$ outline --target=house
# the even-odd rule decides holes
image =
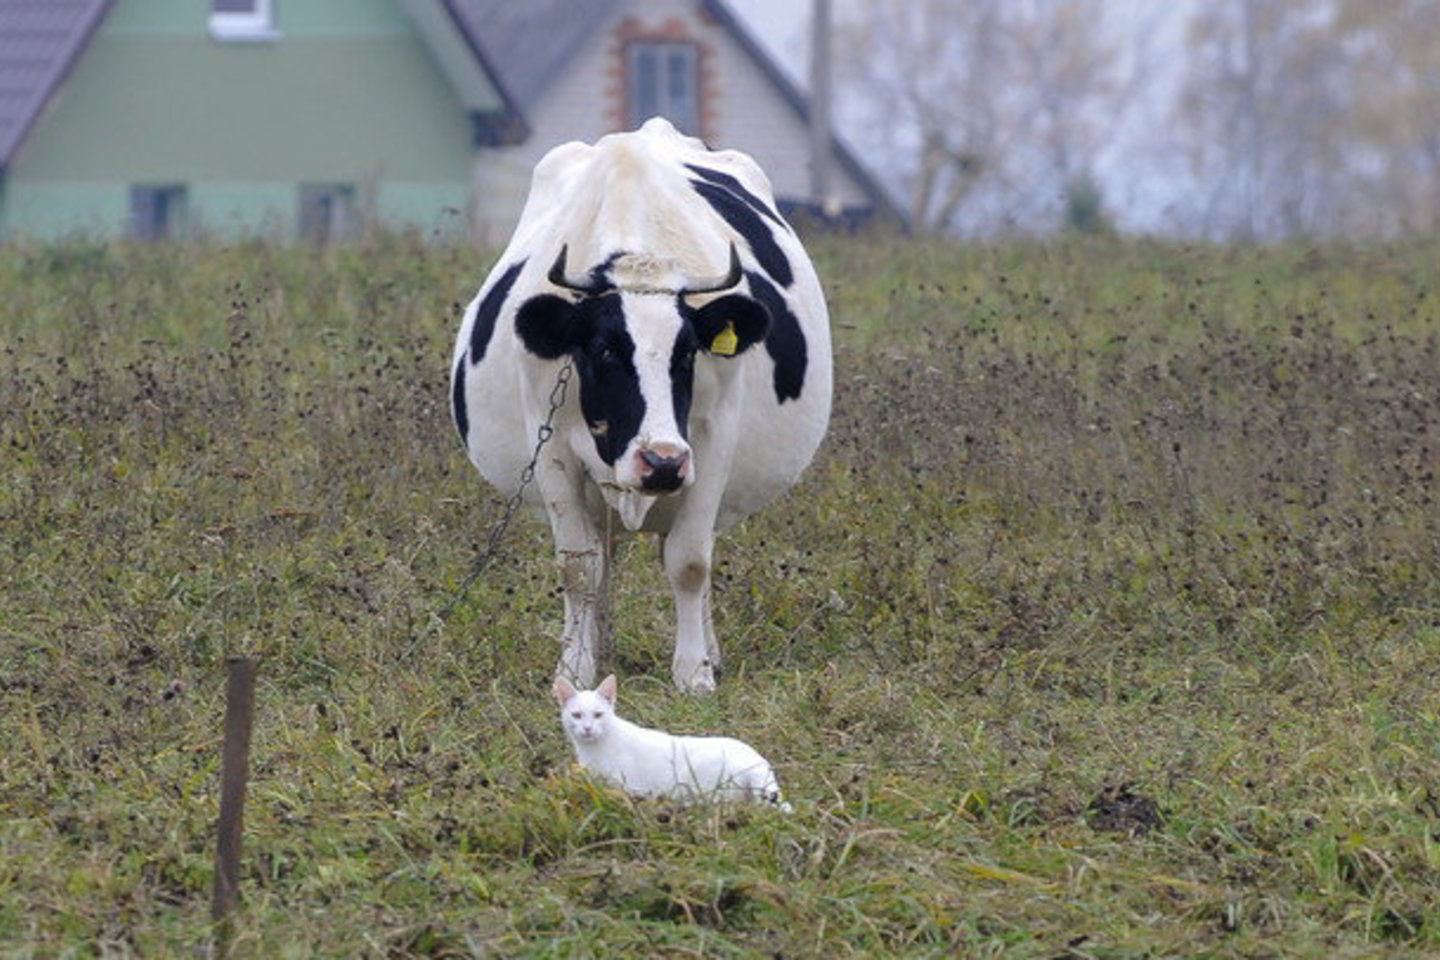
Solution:
[[[520,140],[527,134],[523,118],[446,0],[0,0],[0,238],[60,236],[76,230],[150,238],[176,237],[196,229],[222,234],[233,231],[325,238],[348,234],[362,218],[439,230],[463,229],[478,151]]]
[[[482,50],[529,123],[530,137],[486,150],[477,158],[474,221],[482,244],[502,244],[519,216],[534,165],[552,146],[571,140],[591,141],[607,133],[634,128],[650,116],[662,113],[681,129],[718,148],[737,148],[750,154],[769,175],[782,210],[819,209],[821,201],[812,195],[807,100],[722,0],[455,0],[454,7],[473,44]],[[905,217],[884,189],[840,141],[831,143],[836,169],[834,196],[847,220],[877,215],[902,223]]]
[[[202,231],[222,236],[256,232],[279,237],[343,238],[365,220],[453,233],[471,228],[482,245],[503,244],[520,212],[534,165],[550,147],[570,139],[592,140],[661,113],[714,146],[745,149],[768,172],[782,209],[819,208],[811,188],[806,100],[721,0],[0,0],[0,238],[53,238],[77,231],[163,240]],[[878,214],[904,220],[888,195],[840,142],[835,142],[835,201],[847,219]]]

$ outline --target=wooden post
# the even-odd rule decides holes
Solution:
[[[227,663],[226,705],[222,765],[222,786],[212,903],[212,920],[219,925],[220,957],[228,954],[230,934],[229,914],[239,899],[239,872],[243,827],[243,810],[247,788],[249,752],[254,712],[254,697],[257,660],[250,657],[228,657]]]

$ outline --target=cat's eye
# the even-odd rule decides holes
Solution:
[[[582,712],[576,711],[571,714],[572,718],[578,719],[582,718],[583,714]]]
[[[603,716],[603,712],[596,712],[592,715],[595,719],[599,719]]]

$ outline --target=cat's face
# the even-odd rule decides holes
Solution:
[[[596,742],[604,737],[607,724],[613,714],[613,706],[596,691],[580,691],[562,707],[562,719],[568,734],[577,742]]]
[[[552,692],[560,705],[562,722],[567,733],[573,741],[592,743],[603,738],[613,714],[616,691],[616,678],[612,674],[604,680],[596,690],[586,691],[576,690],[565,678],[557,678]]]

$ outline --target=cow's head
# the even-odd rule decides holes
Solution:
[[[547,360],[570,354],[579,376],[581,409],[600,460],[613,471],[613,482],[622,489],[655,494],[672,493],[693,482],[695,474],[687,433],[694,378],[694,358],[700,350],[718,357],[736,357],[765,337],[770,321],[767,309],[751,297],[733,292],[743,278],[735,245],[730,245],[730,271],[717,278],[687,278],[652,268],[666,262],[648,258],[612,257],[580,281],[566,276],[566,247],[561,250],[549,274],[550,282],[568,294],[541,294],[528,299],[517,311],[516,330],[528,351]],[[625,272],[626,260],[642,261],[650,271]],[[700,306],[692,305],[703,297],[711,298]]]

